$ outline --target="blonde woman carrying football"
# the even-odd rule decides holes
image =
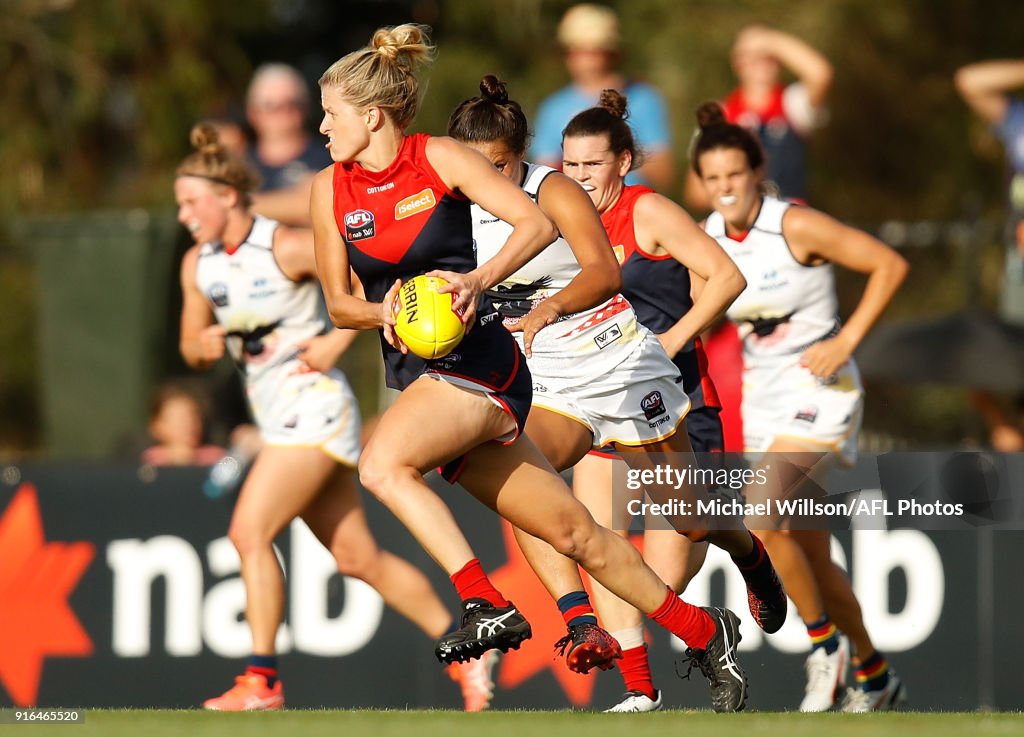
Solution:
[[[180,164],[174,184],[179,219],[197,243],[185,255],[181,268],[183,299],[180,346],[183,357],[194,368],[205,369],[229,352],[244,374],[247,394],[264,442],[238,497],[228,533],[239,554],[246,593],[246,618],[252,634],[252,654],[246,671],[227,692],[204,703],[204,708],[229,711],[280,708],[285,704],[274,642],[283,617],[284,579],[271,543],[296,518],[301,518],[334,557],[341,573],[365,581],[379,592],[387,604],[435,639],[451,627],[451,615],[420,570],[377,546],[366,522],[353,472],[359,456],[360,422],[358,407],[344,376],[333,366],[356,333],[332,329],[326,319],[315,269],[311,232],[286,227],[250,212],[249,203],[258,180],[245,163],[222,146],[212,125],[199,125],[191,132],[195,151]],[[493,691],[484,660],[451,671],[461,683],[467,711],[486,709]]]
[[[557,235],[551,222],[520,188],[499,173],[484,157],[452,139],[405,134],[418,106],[416,67],[432,53],[423,27],[410,24],[376,31],[370,45],[339,60],[321,76],[324,133],[335,165],[316,176],[311,204],[318,266],[332,319],[339,327],[379,330],[390,383],[403,392],[381,418],[359,461],[361,482],[396,514],[451,577],[463,601],[462,627],[439,641],[435,652],[443,662],[475,657],[490,648],[506,650],[531,635],[526,617],[490,583],[446,505],[425,483],[421,474],[436,467],[518,528],[547,543],[549,557],[568,556],[615,593],[694,646],[696,656],[709,663],[708,674],[716,710],[741,710],[746,699],[746,678],[736,662],[728,615],[717,608],[706,611],[682,601],[658,578],[626,540],[597,525],[530,440],[521,435],[532,400],[531,374],[515,341],[484,294],[543,250]],[[442,276],[456,295],[454,308],[463,310],[468,330],[461,344],[448,357],[426,362],[408,354],[394,333],[396,296],[403,281],[424,273]],[[474,201],[513,227],[503,247],[484,265],[477,267],[472,240],[469,202]],[[352,295],[349,271],[353,268],[365,287],[366,300]]]

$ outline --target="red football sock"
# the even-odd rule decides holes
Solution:
[[[655,699],[655,693],[649,661],[646,644],[623,651],[622,657],[617,663],[627,691],[637,691],[643,693],[653,700]]]
[[[680,638],[691,648],[701,649],[705,648],[715,632],[715,624],[711,617],[701,609],[680,599],[676,594],[669,589],[663,602],[656,610],[647,616]]]
[[[510,604],[493,585],[483,570],[479,560],[474,558],[461,569],[450,577],[461,599],[480,598],[484,599],[496,607],[506,607]]]

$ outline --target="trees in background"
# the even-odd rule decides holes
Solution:
[[[170,207],[172,170],[188,148],[188,129],[199,118],[240,112],[249,73],[261,61],[282,60],[297,66],[312,84],[330,62],[365,43],[374,28],[414,20],[433,25],[439,52],[416,129],[441,133],[453,106],[476,93],[480,76],[491,71],[509,82],[511,92],[532,113],[541,99],[567,81],[554,29],[569,0],[247,0],[244,4],[192,0],[5,0],[0,20],[0,211],[4,217],[99,208]],[[836,66],[829,125],[811,142],[811,199],[827,211],[862,224],[887,220],[950,219],[1000,210],[1002,153],[994,136],[968,112],[953,88],[952,75],[957,67],[974,59],[1021,56],[1019,29],[1024,26],[1024,5],[1017,0],[901,0],[889,4],[856,0],[618,0],[625,48],[624,68],[660,88],[671,106],[679,171],[684,171],[695,106],[732,89],[729,51],[736,31],[746,23],[763,22],[802,36],[824,52]],[[13,250],[10,235],[0,230],[0,374],[0,449],[32,421],[31,384],[36,373],[32,361],[32,270]],[[915,272],[893,310],[901,317],[957,307],[964,291],[949,267],[953,246],[946,253],[914,252]],[[983,276],[994,285],[999,269],[982,259]]]
[[[188,130],[197,117],[214,113],[245,80],[251,66],[241,40],[265,20],[270,2],[249,0],[243,13],[234,4],[188,0],[6,0],[0,26],[0,128],[5,132],[0,139],[0,208],[4,213],[119,205],[143,205],[166,200],[167,177],[187,142]]]
[[[243,6],[198,0],[7,0],[0,24],[0,127],[0,171],[0,209],[5,212],[151,204],[168,201],[165,184],[175,162],[187,148],[187,130],[199,117],[225,114],[240,105],[252,66],[276,58],[298,65],[312,82],[327,64],[366,41],[374,27],[413,19],[433,24],[440,49],[418,128],[441,131],[451,107],[474,92],[482,73],[498,72],[529,110],[566,79],[553,31],[569,1],[547,0],[248,0]],[[961,208],[964,192],[979,192],[989,201],[998,191],[998,145],[968,115],[952,86],[952,71],[968,60],[1018,54],[1024,6],[1014,0],[993,0],[980,7],[970,0],[904,0],[894,3],[866,3],[861,0],[738,0],[727,4],[705,0],[632,0],[620,2],[627,69],[661,88],[671,104],[679,161],[683,165],[695,106],[732,88],[728,54],[736,29],[749,22],[769,23],[806,38],[832,58],[837,70],[829,126],[815,139],[812,166],[815,195],[826,209],[859,219],[946,215]]]

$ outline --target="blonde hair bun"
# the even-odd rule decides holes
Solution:
[[[390,28],[380,28],[374,34],[370,45],[377,53],[390,61],[396,61],[404,67],[411,70],[416,66],[430,58],[429,29],[425,26],[409,23]]]

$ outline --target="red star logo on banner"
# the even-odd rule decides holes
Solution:
[[[509,523],[502,520],[502,533],[508,562],[489,575],[495,587],[514,602],[530,621],[534,637],[524,643],[518,651],[511,651],[502,658],[497,682],[503,688],[513,688],[549,668],[569,701],[577,708],[591,704],[596,670],[585,676],[568,670],[564,658],[553,651],[553,644],[566,634],[566,627],[555,603],[521,553]],[[584,583],[588,582],[584,573]]]
[[[68,598],[94,556],[94,546],[86,542],[64,543],[45,542],[36,489],[25,483],[18,490],[0,519],[0,668],[0,681],[16,706],[33,706],[36,702],[44,658],[56,656],[89,656],[93,651],[92,642],[68,603]]]

